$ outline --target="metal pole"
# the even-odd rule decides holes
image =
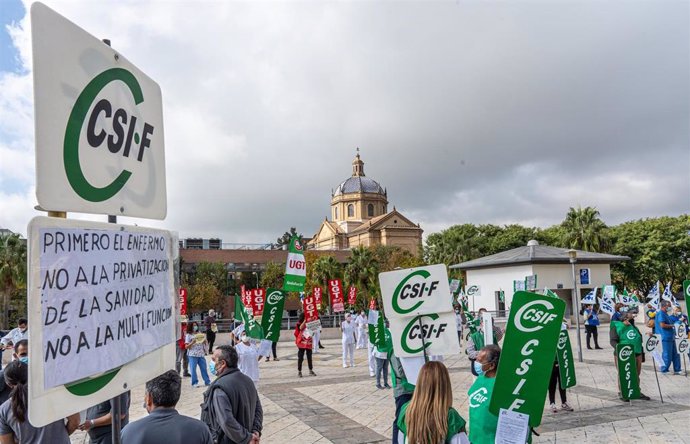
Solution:
[[[428,362],[428,357],[426,349],[426,346],[424,338],[424,334],[422,333],[423,329],[423,325],[421,320],[421,316],[417,313],[417,319],[419,324],[422,343],[422,347],[424,359],[425,362]]]
[[[657,363],[655,358],[653,354],[652,355],[652,362],[655,374],[655,376],[657,384],[660,397],[661,403],[664,403],[663,398],[662,392],[660,388],[660,385],[658,377],[657,367]]]
[[[578,355],[578,359],[581,364],[583,361],[581,339],[580,321],[579,310],[579,298],[577,292],[577,284],[575,272],[575,259],[570,260],[572,271],[573,283],[572,304],[572,308],[575,312],[576,316],[577,347]]]

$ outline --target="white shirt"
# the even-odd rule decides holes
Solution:
[[[342,332],[342,344],[352,344],[355,342],[354,335],[354,331],[355,325],[351,322],[346,321],[341,324]]]
[[[258,353],[256,347],[240,342],[235,347],[238,354],[238,367],[241,372],[250,378],[255,382],[259,382],[259,376]]]
[[[359,329],[364,329],[366,328],[368,323],[368,319],[367,317],[360,314],[357,318],[356,320],[356,324]]]
[[[15,346],[20,340],[27,339],[28,341],[28,328],[23,332],[22,332],[19,327],[13,329],[6,335],[0,339],[0,343],[5,347],[10,341]]]

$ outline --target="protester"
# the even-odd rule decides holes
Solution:
[[[148,416],[128,424],[122,431],[121,440],[123,444],[213,444],[212,437],[207,425],[200,420],[179,414],[175,408],[180,398],[181,392],[181,379],[179,372],[170,370],[147,382],[145,386],[144,403]]]
[[[479,327],[476,331],[469,336],[467,343],[466,352],[470,361],[470,368],[471,372],[474,376],[478,376],[475,369],[476,367],[474,364],[477,358],[479,352],[485,345],[485,339],[483,331],[484,326],[483,322],[483,314],[487,310],[481,307],[478,312],[478,318],[480,322]],[[493,336],[493,344],[496,345],[502,339],[504,334],[503,330],[492,324]]]
[[[261,436],[263,417],[263,411],[256,388],[251,379],[238,370],[238,353],[231,345],[220,345],[213,351],[212,360],[218,376],[205,394],[201,420],[207,418],[210,431],[214,441],[219,444],[243,443],[258,444]]]
[[[501,351],[499,345],[489,345],[484,347],[479,351],[476,361],[473,365],[478,376],[468,391],[469,415],[469,439],[472,444],[494,444],[496,432],[498,421],[498,417],[489,411],[489,406],[494,387],[496,374]]]
[[[625,306],[627,311],[627,307],[624,304],[620,303],[616,303],[614,306],[614,313],[611,317],[611,322],[615,321],[619,321],[622,319],[622,315],[621,310]]]
[[[343,368],[347,368],[349,360],[349,366],[355,367],[354,356],[355,344],[356,340],[355,335],[355,326],[352,321],[352,317],[350,313],[346,313],[345,320],[341,323],[342,341],[342,352]]]
[[[687,339],[687,335],[690,331],[690,326],[688,322],[688,316],[682,313],[682,308],[678,305],[674,307],[674,311],[671,319],[674,321],[674,324],[681,324],[683,325],[686,337]]]
[[[65,420],[61,419],[42,427],[35,427],[30,424],[28,417],[28,365],[24,362],[16,360],[8,364],[4,370],[4,383],[11,388],[11,395],[8,401],[3,403],[0,407],[0,443],[40,444],[44,443],[69,444],[71,439],[69,437],[79,424],[79,413],[71,415]]]
[[[356,349],[362,349],[367,348],[368,336],[368,318],[364,310],[362,310],[355,320],[357,331],[357,342]]]
[[[388,321],[386,320],[386,327],[384,331],[384,343],[380,346],[375,346],[373,353],[376,360],[376,388],[381,389],[386,388],[387,390],[391,388],[388,383],[388,368],[389,364],[388,359],[388,355],[392,348],[392,339],[390,331],[388,328]],[[383,386],[381,383],[381,376],[383,376]]]
[[[465,421],[453,407],[452,388],[448,371],[443,362],[431,361],[424,364],[421,368],[418,376],[416,389],[413,394],[411,400],[402,407],[398,421],[398,442],[413,444],[422,444],[459,443],[461,439],[467,439],[465,432]]]
[[[616,351],[617,344],[632,345],[637,369],[638,381],[640,376],[644,359],[644,354],[642,340],[643,336],[639,329],[633,323],[634,317],[633,313],[623,309],[621,321],[615,321],[611,322],[609,337],[611,346],[614,348],[614,362],[617,369],[618,361]],[[640,392],[640,399],[649,400],[648,396]],[[617,377],[619,388],[619,398],[623,400],[622,394],[620,390],[620,382]]]
[[[255,346],[249,342],[251,340],[244,332],[241,337],[241,342],[235,346],[238,356],[238,367],[240,371],[251,379],[256,385],[259,381],[259,367],[258,362],[261,358]]]
[[[208,315],[204,318],[204,322],[206,337],[208,344],[208,352],[212,353],[215,340],[218,329],[216,322],[216,312],[212,309],[208,311]]]
[[[189,368],[189,361],[186,347],[185,342],[185,338],[187,323],[182,323],[182,330],[181,337],[177,340],[176,355],[176,370],[179,374],[182,369],[183,377],[190,377]]]
[[[670,317],[673,311],[670,302],[663,300],[660,303],[660,307],[655,316],[655,332],[661,336],[662,344],[662,358],[664,363],[661,369],[661,373],[668,373],[673,362],[674,375],[681,375],[681,359],[676,349],[675,340],[675,331],[673,323]]]
[[[312,355],[313,341],[311,335],[306,327],[306,322],[304,313],[302,313],[296,325],[294,334],[295,338],[295,343],[298,348],[298,377],[302,377],[302,366],[305,354],[306,353],[309,372],[310,376],[316,376],[313,370]]]
[[[28,340],[28,321],[24,318],[20,318],[17,322],[17,327],[9,331],[5,336],[0,339],[0,350],[3,351],[7,348],[10,343],[14,345],[21,340]],[[2,353],[0,351],[0,358],[2,357]],[[0,363],[1,365],[1,358]]]
[[[113,399],[105,401],[92,407],[87,410],[85,422],[79,425],[79,429],[88,432],[91,444],[112,444],[112,410],[117,399],[119,399],[120,411],[121,428],[126,426],[129,422],[130,392],[128,391]]]
[[[554,359],[548,390],[550,409],[552,413],[558,413],[559,409],[555,402],[555,393],[557,387],[559,392],[561,403],[560,411],[572,412],[573,408],[568,403],[566,389],[562,388],[560,384],[561,380],[560,369],[557,355]],[[562,323],[561,330],[567,330],[567,324],[564,320]]]
[[[585,329],[586,333],[586,338],[587,348],[591,350],[592,349],[590,339],[592,336],[595,344],[595,349],[602,349],[598,343],[598,327],[600,323],[597,312],[594,310],[592,304],[587,305],[583,312]]]
[[[400,360],[394,353],[392,347],[388,355],[391,368],[391,377],[396,408],[395,413],[392,430],[392,444],[398,444],[398,431],[399,433],[398,422],[399,416],[402,406],[411,400],[415,388],[414,384],[410,384],[407,379],[404,369]]]
[[[456,320],[456,326],[459,344],[462,346],[463,334],[463,323],[464,325],[463,315],[461,311],[461,307],[457,304],[454,307],[455,314]]]
[[[205,356],[207,352],[207,343],[205,335],[198,332],[198,326],[196,322],[187,323],[187,329],[185,339],[185,346],[187,350],[191,374],[191,383],[192,387],[199,387],[196,368],[199,367],[202,378],[206,386],[210,385],[210,380],[207,372]]]
[[[655,318],[657,310],[656,309],[652,304],[647,304],[647,307],[645,311],[646,319],[646,325],[654,331],[655,327]]]

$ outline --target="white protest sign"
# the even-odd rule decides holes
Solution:
[[[649,335],[645,337],[644,344],[644,351],[647,353],[651,353],[657,350],[659,344],[661,340],[660,335],[654,334],[653,335]]]
[[[451,312],[445,313],[421,315],[417,317],[390,317],[389,321],[392,340],[396,356],[403,357],[413,357],[421,355],[442,355],[459,353],[460,349],[457,336],[455,314]]]
[[[392,271],[378,274],[386,314],[390,317],[399,316],[412,316],[418,314],[426,314],[453,311],[452,304],[448,297],[450,292],[445,264],[438,264],[429,266]]]
[[[460,287],[460,285],[461,281],[458,279],[452,279],[449,284],[449,289],[450,287],[451,294],[453,294],[457,293]]]
[[[492,315],[487,312],[483,312],[482,319],[483,326],[484,344],[494,344],[493,327],[493,322]]]
[[[510,410],[508,410],[502,408],[499,413],[495,439],[495,443],[506,444],[523,444],[527,442],[528,434],[530,433],[529,422],[529,415]]]
[[[41,426],[111,398],[174,367],[178,295],[173,282],[173,252],[172,237],[168,231],[56,218],[37,217],[29,224],[29,321],[32,326],[29,330],[30,350],[29,418],[33,426]]]
[[[467,288],[466,295],[469,296],[480,297],[481,295],[481,287],[478,285],[472,285]]]
[[[683,354],[687,352],[690,345],[689,340],[685,338],[683,339],[677,339],[675,340],[678,353],[682,355]]]
[[[164,219],[167,212],[167,204],[161,91],[159,85],[115,50],[43,4],[36,2],[31,5],[35,121],[36,169],[36,193],[39,204],[45,210],[108,214]]]
[[[523,280],[514,280],[513,282],[513,286],[514,292],[520,291],[524,291],[526,290],[525,281]]]
[[[525,277],[525,286],[527,291],[532,291],[537,289],[537,276],[536,274],[534,275],[530,275]]]
[[[685,325],[683,322],[679,322],[674,324],[674,328],[675,336],[676,339],[687,338],[688,336]]]

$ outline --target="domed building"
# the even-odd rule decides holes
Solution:
[[[376,181],[365,176],[363,163],[358,152],[352,163],[352,176],[339,184],[331,194],[331,220],[326,218],[315,235],[308,243],[308,248],[316,250],[339,250],[350,249],[361,245],[368,246],[380,245],[399,246],[417,255],[421,246],[423,230],[395,209],[388,211],[387,190]]]

